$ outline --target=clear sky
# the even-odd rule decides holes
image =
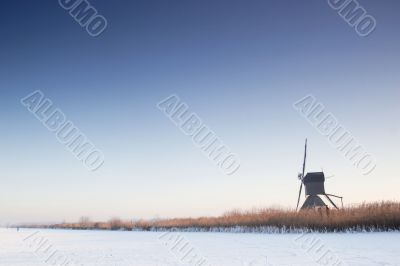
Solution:
[[[377,21],[377,28],[369,37],[360,37],[324,0],[289,1],[252,0],[154,1],[91,0],[92,5],[108,20],[108,27],[100,36],[93,38],[54,0],[30,1],[13,0],[2,3],[0,10],[0,181],[0,223],[73,221],[82,216],[105,220],[111,217],[134,218],[216,215],[232,209],[271,206],[295,207],[299,183],[296,176],[301,169],[304,139],[309,138],[308,171],[325,171],[327,175],[335,175],[326,181],[326,191],[343,196],[346,203],[380,200],[400,200],[399,152],[400,122],[400,96],[399,49],[400,2],[396,0],[358,1]],[[104,165],[96,172],[89,171],[20,103],[20,99],[35,90],[41,90],[105,155]],[[232,176],[224,175],[155,105],[171,94],[176,94],[241,158],[241,168]],[[377,169],[370,175],[364,176],[354,167],[292,107],[293,102],[311,93],[377,158]]]

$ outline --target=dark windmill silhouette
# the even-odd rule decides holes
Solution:
[[[299,192],[297,204],[296,209],[297,211],[299,204],[302,191],[303,183],[305,187],[305,194],[306,198],[301,208],[302,209],[314,208],[323,207],[327,208],[328,206],[321,198],[320,196],[324,196],[336,209],[338,209],[337,205],[333,202],[329,196],[340,198],[342,203],[343,208],[343,197],[338,196],[326,193],[324,188],[325,176],[323,172],[310,172],[305,175],[305,171],[307,152],[307,140],[306,138],[305,145],[304,158],[302,172],[298,176],[301,182]]]

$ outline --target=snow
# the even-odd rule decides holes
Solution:
[[[400,265],[400,232],[362,233],[288,234],[228,233],[184,232],[137,232],[115,231],[42,230],[30,229],[0,229],[0,266],[43,266],[47,265],[116,266],[170,266],[174,265],[191,266],[230,266],[274,266],[285,265],[290,266],[305,265],[309,266],[318,265],[355,265],[359,266],[368,265]]]

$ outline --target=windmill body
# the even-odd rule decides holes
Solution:
[[[324,181],[325,183],[325,176],[323,172],[310,172],[312,173],[307,173],[307,174],[303,179],[303,183],[305,187],[305,191],[306,195],[312,195],[325,194]]]
[[[302,179],[302,181],[305,187],[305,191],[306,199],[301,208],[302,209],[312,208],[319,207],[325,207],[327,206],[324,202],[320,197],[319,195],[325,195],[325,189],[324,187],[325,177],[323,172],[314,172],[310,173],[306,173],[308,174]]]
[[[325,176],[323,172],[310,172],[305,175],[305,170],[307,150],[307,140],[306,138],[303,166],[303,170],[302,174],[299,174],[299,178],[301,182],[300,187],[296,210],[299,206],[302,189],[303,184],[305,188],[305,194],[306,198],[301,208],[301,210],[313,208],[324,207],[328,207],[328,205],[322,200],[321,196],[326,198],[331,205],[338,209],[335,203],[331,200],[330,196],[342,199],[342,197],[326,193],[324,185],[325,181]],[[343,207],[343,201],[342,204]]]

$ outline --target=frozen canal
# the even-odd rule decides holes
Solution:
[[[343,234],[283,234],[201,233],[168,233],[146,232],[43,230],[32,230],[22,229],[18,232],[14,229],[0,229],[0,266],[74,265],[89,266],[167,266],[171,265],[224,266],[238,266],[319,265],[372,265],[400,265],[400,233],[365,233]]]

